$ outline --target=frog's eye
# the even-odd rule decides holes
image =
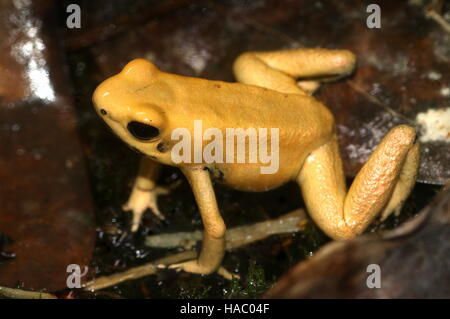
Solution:
[[[132,121],[128,123],[127,128],[130,133],[136,138],[140,140],[149,140],[154,138],[158,136],[159,134],[159,129],[153,126],[139,122],[135,121]]]

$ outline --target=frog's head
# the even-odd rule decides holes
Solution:
[[[128,63],[120,73],[107,79],[98,86],[93,95],[93,103],[96,110],[99,115],[114,132],[118,136],[133,148],[159,161],[166,163],[171,160],[169,154],[161,151],[163,145],[162,141],[167,134],[165,127],[167,122],[164,111],[158,106],[149,103],[148,95],[143,93],[147,87],[151,86],[159,71],[153,64],[146,60],[141,59],[137,59]]]

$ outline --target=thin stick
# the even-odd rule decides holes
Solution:
[[[304,210],[299,209],[275,219],[244,226],[237,227],[227,230],[226,235],[226,249],[231,250],[263,239],[269,236],[277,234],[297,232],[302,229],[302,222],[306,221]],[[202,239],[202,231],[195,231],[193,232],[183,232],[164,234],[160,234],[147,237],[145,244],[150,247],[157,248],[171,248],[182,247],[186,249],[192,248],[196,243]]]
[[[440,25],[445,32],[450,33],[450,24],[440,13],[440,11],[442,11],[443,2],[439,0],[434,0],[428,5],[424,8],[424,13],[427,18],[430,18]]]
[[[57,299],[57,298],[54,294],[40,292],[17,289],[0,286],[0,296],[5,298],[18,299]]]
[[[443,29],[445,31],[449,33],[450,33],[450,25],[439,13],[432,9],[425,12],[426,16],[432,19],[440,25]]]
[[[186,251],[178,254],[168,256],[151,262],[137,267],[132,268],[126,271],[108,276],[99,277],[85,284],[83,288],[89,291],[95,291],[119,284],[125,281],[137,279],[146,276],[155,274],[159,270],[158,265],[168,265],[180,262],[187,260],[196,258],[198,252],[192,251]]]
[[[376,97],[368,93],[357,84],[356,83],[352,81],[348,81],[348,83],[351,89],[352,89],[363,96],[370,102],[379,106],[383,108],[388,112],[394,116],[397,117],[401,118],[406,121],[412,126],[417,125],[414,120],[411,119],[397,111],[390,106],[382,102]]]

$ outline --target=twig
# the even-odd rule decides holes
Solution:
[[[168,256],[137,267],[132,268],[124,272],[115,274],[109,276],[105,276],[97,278],[85,284],[83,288],[89,291],[95,291],[119,284],[125,281],[137,279],[146,276],[155,274],[158,270],[158,265],[168,265],[180,262],[187,260],[196,258],[197,254],[195,251],[186,251],[184,252]]]
[[[430,10],[426,12],[426,16],[432,19],[440,25],[446,32],[450,33],[450,24],[438,13],[434,10]]]
[[[226,235],[226,249],[230,250],[258,241],[275,234],[290,233],[299,231],[302,227],[302,222],[306,221],[304,211],[300,209],[282,216],[274,220],[270,220],[249,225],[237,227],[227,230]],[[169,248],[182,247],[188,249],[194,246],[196,242],[202,239],[202,231],[195,231],[193,232],[183,232],[155,235],[146,237],[146,246],[157,248]]]
[[[54,295],[49,293],[38,292],[34,291],[29,291],[18,289],[11,288],[0,286],[0,297],[15,299],[56,299],[58,298]]]
[[[429,6],[425,7],[424,12],[425,16],[432,19],[442,27],[442,29],[448,33],[450,33],[450,23],[446,21],[443,17],[435,8],[442,7],[442,2],[438,1],[433,1]]]
[[[289,233],[301,230],[304,226],[307,219],[304,210],[299,209],[291,213],[284,215],[277,219],[234,228],[227,231],[226,236],[226,249],[231,250],[265,238],[275,234]],[[83,288],[89,291],[95,291],[116,285],[125,281],[137,279],[146,276],[155,274],[159,270],[158,265],[168,265],[191,259],[196,258],[198,252],[191,250],[168,256],[137,267],[132,268],[124,272],[97,278],[85,284]],[[181,232],[183,233],[166,234],[153,236],[149,236],[146,241],[146,245],[154,247],[163,247],[167,248],[181,246],[185,246],[186,241],[196,241],[201,240],[201,231],[196,231],[191,233]],[[168,244],[164,240],[168,240]]]
[[[401,118],[408,123],[413,126],[417,126],[417,123],[413,120],[402,114],[394,109],[388,105],[387,105],[381,101],[375,96],[372,95],[368,93],[353,81],[348,81],[349,86],[355,91],[363,96],[370,102],[383,108],[395,117],[397,117]]]

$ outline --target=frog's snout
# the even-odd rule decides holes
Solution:
[[[108,113],[107,109],[102,106],[104,105],[100,105],[95,101],[97,100],[93,99],[93,104],[95,109],[99,115],[104,116],[108,115]]]

